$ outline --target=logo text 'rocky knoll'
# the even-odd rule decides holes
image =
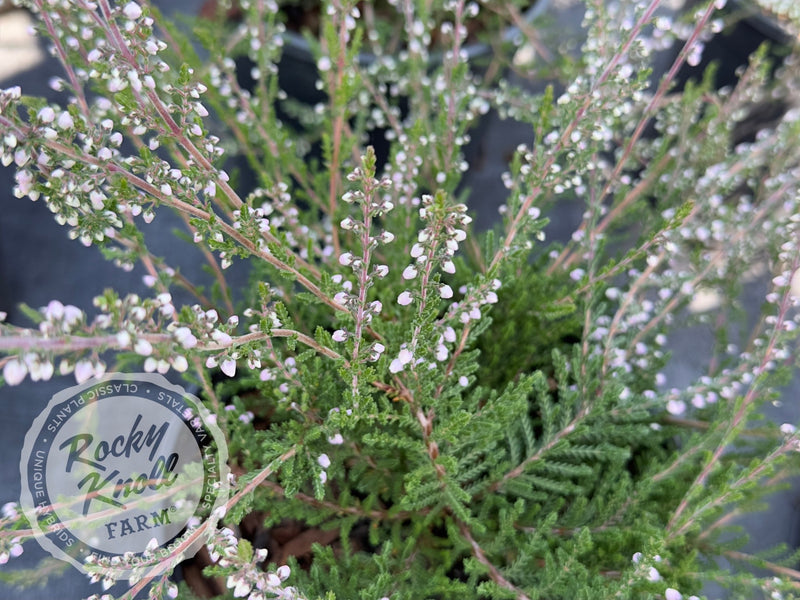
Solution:
[[[182,556],[192,555],[202,543],[203,537],[190,535],[194,528],[215,517],[216,509],[227,502],[227,452],[222,433],[199,400],[158,374],[112,374],[57,393],[27,433],[20,470],[23,483],[21,504],[42,546],[56,556],[91,574],[96,569],[113,570],[115,580],[134,576],[134,569],[161,560],[177,561]]]
[[[70,473],[75,462],[80,462],[88,466],[93,470],[78,482],[78,488],[85,491],[82,515],[88,515],[91,501],[105,502],[120,508],[126,507],[119,499],[125,499],[132,494],[142,494],[148,489],[157,490],[164,486],[171,486],[175,481],[178,475],[174,472],[179,460],[179,453],[173,452],[167,456],[161,455],[154,458],[169,427],[169,423],[163,423],[159,428],[152,424],[146,432],[139,428],[143,415],[138,414],[127,435],[119,435],[110,442],[102,439],[92,447],[96,437],[89,433],[77,434],[69,438],[59,446],[59,451],[68,447],[68,456],[66,462],[66,471]],[[150,472],[121,478],[119,469],[110,470],[103,463],[108,457],[127,458],[149,450],[148,460],[153,464]],[[112,488],[110,497],[101,493],[111,484]],[[91,459],[83,455],[91,455]]]

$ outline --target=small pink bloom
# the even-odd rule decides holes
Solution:
[[[71,116],[67,111],[62,111],[57,120],[57,124],[59,128],[64,129],[69,129],[74,126],[74,122]]]
[[[398,297],[397,301],[401,306],[405,306],[409,305],[413,301],[413,297],[409,291],[403,291]]]
[[[144,339],[138,339],[134,345],[134,351],[138,354],[142,356],[148,356],[152,353],[153,349],[151,343]]]
[[[125,5],[123,12],[128,19],[135,20],[139,18],[142,14],[142,9],[137,3],[132,1]]]
[[[222,331],[218,330],[214,330],[211,335],[211,336],[220,346],[225,347],[230,346],[233,342],[233,341],[230,335]]]
[[[87,360],[81,360],[76,363],[74,372],[75,378],[78,383],[82,383],[86,381],[93,376],[94,372],[94,368],[91,362]]]
[[[236,370],[236,361],[232,359],[225,359],[220,365],[221,370],[229,377],[234,377]]]
[[[400,362],[404,365],[409,363],[413,360],[413,356],[412,352],[407,349],[401,349],[397,357]]]
[[[27,373],[27,368],[24,362],[15,359],[13,359],[6,363],[3,369],[3,377],[8,385],[18,385],[23,381]]]
[[[37,115],[39,119],[44,123],[51,123],[55,118],[55,111],[50,107],[48,106],[43,108],[39,111]]]

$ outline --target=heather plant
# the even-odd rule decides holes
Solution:
[[[241,23],[196,22],[192,36],[162,20],[151,5],[102,0],[37,0],[27,3],[66,74],[51,84],[66,100],[59,106],[14,87],[0,91],[1,162],[16,169],[15,196],[42,203],[77,243],[95,245],[124,270],[143,268],[151,296],[123,295],[110,288],[88,308],[53,302],[28,313],[34,324],[0,322],[0,365],[6,386],[72,372],[79,383],[110,371],[139,370],[177,375],[195,386],[227,438],[230,497],[215,517],[190,533],[205,543],[206,575],[226,582],[229,596],[252,598],[632,598],[700,598],[707,582],[718,582],[739,597],[797,598],[800,575],[790,548],[751,556],[735,519],[758,508],[797,468],[800,439],[793,424],[773,424],[760,413],[794,372],[798,293],[800,198],[800,110],[790,105],[799,88],[795,47],[773,74],[765,49],[755,54],[733,88],[714,89],[712,73],[679,89],[674,83],[682,63],[698,64],[705,42],[722,27],[723,0],[703,3],[684,21],[659,10],[659,2],[586,2],[584,43],[576,59],[553,41],[551,63],[519,49],[543,44],[532,24],[499,46],[491,65],[470,64],[464,51],[467,25],[489,9],[513,21],[520,7],[449,0],[433,20],[430,2],[392,1],[403,36],[402,51],[385,56],[378,28],[349,0],[326,1],[319,38],[309,40],[325,101],[309,107],[289,99],[277,83],[284,30],[278,6],[270,0],[241,1]],[[474,198],[463,184],[472,129],[489,110],[530,129],[530,139],[509,155],[497,226],[483,233],[473,228]],[[213,285],[197,283],[148,247],[147,226],[166,211],[177,213],[208,266]],[[669,381],[670,335],[695,322],[713,332],[713,349],[695,382]],[[136,572],[126,596],[195,597],[168,577],[182,556],[179,547],[170,559]],[[19,556],[32,532],[14,502],[3,507],[0,562]],[[548,240],[548,214],[567,198],[584,202],[583,217],[569,240]],[[742,273],[765,266],[763,313],[750,320],[741,318]],[[743,140],[739,126],[759,102],[785,100],[782,116]],[[315,543],[303,554],[268,550],[269,531],[305,532]],[[245,190],[225,160],[236,155],[246,158],[257,185]],[[680,49],[666,74],[652,75],[653,56],[676,45]],[[226,274],[246,265],[250,286],[232,290]],[[390,143],[384,161],[364,141],[377,131]],[[718,299],[714,311],[688,310],[700,293]],[[109,565],[98,564],[92,578],[111,585]],[[246,90],[239,75],[246,55],[253,84]],[[431,38],[439,41],[442,61],[431,61]]]

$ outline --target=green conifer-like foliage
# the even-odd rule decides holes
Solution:
[[[694,64],[718,27],[723,2],[703,2],[684,18],[670,16],[659,1],[586,2],[581,50],[540,21],[525,22],[523,3],[393,0],[376,12],[371,3],[324,2],[319,32],[303,32],[316,104],[290,94],[286,82],[302,79],[280,6],[271,0],[240,1],[240,20],[198,20],[189,27],[170,24],[151,5],[103,0],[36,0],[27,3],[66,73],[55,85],[71,98],[63,107],[13,88],[0,92],[2,162],[17,170],[15,194],[45,204],[74,240],[97,246],[122,268],[144,267],[151,297],[108,291],[91,308],[54,304],[27,312],[36,324],[0,322],[0,365],[6,385],[73,373],[78,381],[120,369],[177,374],[196,386],[226,437],[232,481],[219,525],[201,527],[207,545],[197,560],[206,576],[173,583],[165,566],[131,579],[127,598],[148,589],[153,597],[200,598],[214,581],[225,598],[563,600],[700,598],[710,582],[725,586],[733,597],[797,598],[800,576],[790,548],[751,555],[736,518],[758,509],[799,467],[795,426],[770,422],[761,412],[794,373],[800,251],[800,112],[792,106],[800,76],[795,47],[776,71],[759,49],[732,88],[714,89],[712,73],[678,88],[677,73],[685,61]],[[496,175],[506,194],[490,201],[469,190],[481,158],[473,154],[487,119],[516,121],[528,140],[509,150],[505,171]],[[147,224],[168,210],[181,216],[188,250],[207,264],[208,281],[195,281],[150,249]],[[671,335],[691,327],[711,350],[689,382],[671,374]],[[11,503],[0,520],[0,559],[18,555],[31,531]],[[780,115],[743,142],[737,125],[766,97],[782,101]],[[764,299],[763,315],[745,315],[739,301],[743,287],[755,285]],[[549,239],[565,204],[580,207],[567,239]],[[472,219],[486,205],[499,212],[494,227],[479,232]],[[234,290],[226,277],[231,265],[247,269],[249,285]],[[655,55],[679,48],[664,74],[651,71]],[[26,578],[10,568],[0,576],[15,583]],[[744,274],[757,266],[763,273],[754,285]],[[697,304],[712,297],[711,312]]]

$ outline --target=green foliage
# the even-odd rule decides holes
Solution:
[[[795,551],[748,555],[733,516],[760,509],[798,464],[798,438],[792,427],[771,425],[759,411],[792,376],[797,316],[791,282],[800,267],[797,249],[800,119],[790,110],[746,142],[735,132],[756,99],[790,97],[799,84],[791,61],[774,81],[764,48],[755,54],[733,90],[715,90],[713,69],[677,91],[672,70],[651,86],[652,27],[671,40],[675,33],[632,3],[589,3],[582,58],[531,70],[535,79],[562,70],[569,78],[534,91],[501,74],[539,44],[534,27],[501,43],[487,34],[502,23],[517,21],[521,3],[434,5],[421,1],[380,7],[394,25],[378,22],[372,3],[325,2],[318,33],[306,32],[305,62],[316,82],[291,99],[284,89],[290,51],[281,14],[266,2],[241,3],[241,26],[198,21],[193,32],[210,54],[204,59],[179,27],[164,26],[170,47],[149,46],[152,24],[120,13],[38,6],[45,24],[61,23],[54,37],[75,87],[77,66],[107,103],[90,104],[80,84],[53,137],[44,102],[24,98],[15,112],[11,93],[2,92],[3,159],[18,163],[17,193],[43,199],[74,238],[103,245],[106,256],[126,268],[142,261],[155,290],[152,299],[107,292],[96,301],[98,319],[55,305],[26,311],[38,330],[0,323],[3,377],[38,377],[60,357],[64,371],[106,370],[100,355],[114,349],[118,367],[186,372],[225,433],[235,480],[221,530],[210,535],[207,575],[222,578],[234,597],[284,594],[307,598],[565,599],[689,597],[713,579],[739,594],[785,592],[798,583]],[[530,128],[530,139],[508,155],[501,223],[481,234],[471,224],[476,209],[464,178],[468,140],[489,108]],[[214,284],[201,287],[147,248],[146,222],[161,210],[175,210],[187,225],[182,237],[199,246]],[[691,383],[668,381],[668,335],[686,321],[713,329],[712,354]],[[743,335],[730,324],[744,321],[739,301],[741,271],[758,260],[774,271],[762,318]],[[581,202],[581,220],[568,240],[550,240],[557,204]],[[520,52],[470,64],[459,51],[477,47],[465,31]],[[243,156],[257,183],[249,190],[222,169],[222,155]],[[726,293],[713,321],[690,304],[698,289]],[[247,289],[231,291],[224,272],[236,259],[250,269]],[[129,74],[117,83],[118,63],[88,60],[93,34]],[[70,37],[73,11],[100,23],[82,42]],[[721,569],[720,558],[773,572],[782,580]],[[4,516],[0,556],[14,548],[18,522]],[[716,9],[708,2],[692,35],[700,35]],[[173,307],[172,291],[190,293],[192,305]],[[132,142],[130,151],[112,139],[112,129]]]

